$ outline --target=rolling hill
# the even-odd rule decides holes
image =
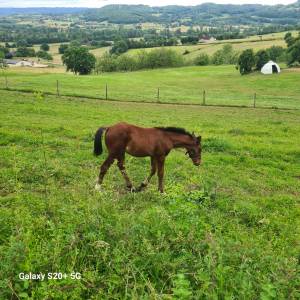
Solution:
[[[300,0],[293,4],[287,5],[273,5],[275,6],[257,4],[245,5],[223,5],[211,3],[206,3],[195,6],[174,6],[152,7],[144,5],[108,5],[98,9],[90,9],[84,12],[83,16],[86,20],[105,21],[112,23],[126,24],[150,22],[166,24],[176,22],[187,24],[220,25],[224,24],[228,25],[255,24],[260,25],[264,24],[293,25],[300,24]]]

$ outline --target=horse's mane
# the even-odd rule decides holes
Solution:
[[[155,127],[155,128],[163,131],[176,133],[179,134],[187,135],[191,137],[193,137],[193,135],[189,132],[183,128],[175,127]]]

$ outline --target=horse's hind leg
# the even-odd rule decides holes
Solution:
[[[102,184],[103,180],[104,177],[109,168],[112,164],[114,161],[114,159],[110,154],[105,161],[103,163],[100,168],[100,171],[99,176],[96,183],[95,188],[96,190],[100,190],[100,185]]]
[[[162,193],[164,192],[163,181],[164,173],[164,169],[165,157],[162,157],[158,158],[158,165],[157,163],[158,167],[158,190]]]
[[[140,191],[147,187],[147,186],[149,183],[151,179],[156,172],[157,168],[157,163],[155,158],[153,157],[151,157],[151,170],[149,175],[141,184],[138,188],[137,191]]]
[[[130,190],[132,191],[133,190],[133,186],[131,181],[128,175],[127,174],[124,163],[125,159],[125,153],[116,159],[118,159],[118,161],[117,165],[126,183],[126,187]]]

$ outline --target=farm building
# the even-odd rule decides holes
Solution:
[[[49,67],[46,65],[37,63],[33,61],[21,60],[15,60],[7,59],[3,61],[10,67],[29,67],[42,68]]]
[[[265,64],[261,70],[262,73],[266,75],[271,74],[277,73],[276,74],[281,72],[280,68],[278,64],[272,61],[270,61],[266,64]]]

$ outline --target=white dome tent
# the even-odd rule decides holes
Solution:
[[[264,65],[261,70],[262,73],[266,75],[269,74],[279,73],[281,72],[280,68],[278,64],[272,61],[270,61]]]

